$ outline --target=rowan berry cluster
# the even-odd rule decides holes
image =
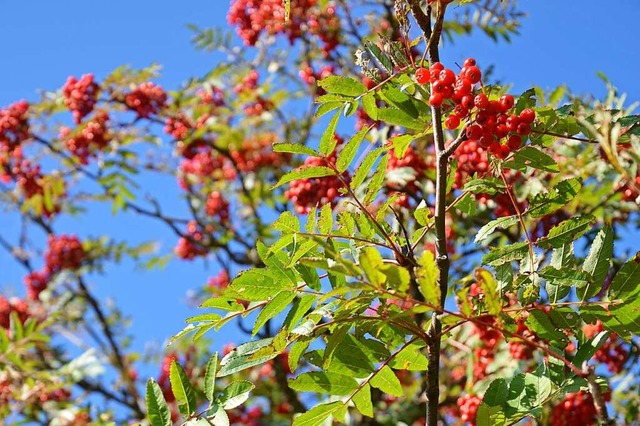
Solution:
[[[205,236],[205,232],[210,230],[204,230],[194,221],[190,221],[187,225],[187,231],[185,236],[180,238],[177,245],[174,250],[176,256],[181,259],[188,260],[192,260],[197,257],[206,255],[208,251],[204,245]]]
[[[103,111],[98,111],[93,118],[82,126],[79,130],[75,131],[67,127],[61,127],[59,134],[60,139],[64,140],[67,148],[81,163],[86,165],[90,156],[94,155],[96,151],[104,150],[108,145],[111,140],[111,135],[109,134],[107,125],[109,120],[108,114]]]
[[[258,96],[255,101],[249,104],[244,107],[244,113],[248,116],[259,116],[266,112],[270,111],[274,108],[274,104],[271,100],[263,98],[262,96]]]
[[[72,112],[76,124],[79,124],[84,117],[91,113],[97,100],[97,97],[100,87],[94,80],[93,74],[84,74],[79,80],[75,77],[69,76],[66,82],[62,89],[66,105]]]
[[[244,140],[240,147],[230,146],[229,153],[236,167],[241,171],[246,173],[255,172],[264,167],[281,167],[287,164],[291,157],[289,154],[274,152],[272,148],[273,143],[277,141],[277,135],[274,133],[264,133]]]
[[[230,180],[235,178],[235,170],[229,166],[222,155],[217,153],[209,146],[205,144],[196,144],[188,154],[189,156],[182,161],[180,165],[180,171],[183,176],[178,179],[182,179],[182,186],[187,188],[186,182],[184,182],[184,178],[201,182],[208,179],[224,178]]]
[[[228,286],[230,282],[230,278],[228,272],[225,270],[223,270],[215,276],[208,279],[207,286],[212,291],[224,290]]]
[[[317,88],[316,95],[322,95],[326,92],[321,87],[317,87],[317,82],[335,73],[335,67],[332,65],[326,65],[319,70],[321,71],[315,71],[308,62],[303,64],[299,72],[300,77],[304,83],[313,88]]]
[[[594,425],[597,418],[597,414],[592,395],[584,391],[567,394],[565,398],[553,407],[550,418],[550,425],[555,426],[577,426]]]
[[[79,269],[86,258],[86,253],[79,239],[74,235],[62,235],[58,236],[50,235],[48,241],[48,249],[45,253],[44,257],[45,261],[45,270],[51,273],[55,273],[66,269],[71,270],[75,270]]]
[[[512,357],[517,360],[528,360],[532,359],[535,348],[532,346],[525,343],[521,340],[512,339],[508,343],[508,348]],[[517,326],[516,334],[524,338],[533,340],[537,339],[534,333],[527,327],[523,318],[519,318],[516,322]]]
[[[224,91],[218,87],[214,86],[207,89],[200,89],[197,93],[201,100],[204,104],[209,105],[213,107],[219,107],[225,105],[224,96]]]
[[[152,115],[159,113],[165,105],[167,101],[167,95],[162,87],[151,82],[146,82],[139,85],[130,92],[125,95],[124,100],[128,108],[136,112],[139,118],[148,118]]]
[[[170,135],[179,141],[187,138],[189,134],[193,127],[191,123],[187,117],[183,113],[179,113],[176,117],[168,117],[165,121],[164,132]]]
[[[34,271],[30,273],[24,278],[24,282],[27,292],[27,298],[34,300],[38,300],[40,295],[47,287],[49,283],[50,277],[50,273],[46,269],[43,271]]]
[[[212,191],[209,195],[206,201],[205,206],[205,211],[208,216],[215,218],[221,222],[221,223],[225,223],[229,221],[229,203],[223,196],[219,191]]]
[[[15,312],[18,316],[19,320],[24,323],[30,315],[28,305],[24,300],[16,298],[8,299],[0,295],[0,327],[5,329],[9,329],[10,325],[10,317],[12,312]]]
[[[413,147],[409,146],[402,158],[398,158],[395,154],[394,150],[390,151],[387,166],[387,172],[397,171],[400,169],[406,169],[408,178],[401,181],[387,183],[393,189],[414,193],[418,191],[417,182],[424,178],[428,170],[435,167],[431,157],[419,155]]]
[[[515,105],[513,96],[506,94],[498,100],[492,100],[482,91],[476,92],[474,85],[481,82],[482,74],[474,58],[468,58],[457,76],[453,70],[447,69],[439,62],[431,65],[429,69],[420,67],[415,74],[416,80],[421,84],[431,83],[431,94],[429,100],[430,105],[437,107],[446,107],[449,113],[444,125],[450,130],[457,129],[463,120],[467,120],[469,124],[466,128],[466,136],[469,141],[476,141],[478,145],[497,157],[504,159],[513,151],[519,148],[522,143],[522,138],[528,136],[531,132],[531,127],[535,119],[535,112],[528,107],[518,114],[510,113]]]
[[[346,170],[340,177],[336,176],[330,176],[319,178],[307,178],[294,181],[289,184],[289,189],[285,191],[285,196],[294,204],[296,211],[300,214],[308,213],[312,207],[327,204],[335,206],[340,195],[340,189],[345,188],[344,182],[348,182],[351,178]],[[335,150],[332,154],[325,158],[313,157],[308,157],[301,168],[320,166],[335,165],[337,158]]]
[[[476,422],[476,418],[478,409],[482,402],[482,398],[476,395],[469,394],[465,394],[457,399],[457,405],[460,413],[460,417],[463,422],[472,426],[475,426]]]
[[[6,108],[0,109],[0,156],[7,154],[11,154],[24,142],[30,137],[30,130],[28,120],[28,113],[29,105],[25,100],[11,104]]]
[[[236,31],[247,46],[255,46],[262,33],[269,35],[287,34],[291,45],[305,33],[316,35],[324,42],[323,51],[325,55],[338,46],[340,23],[335,7],[331,3],[320,10],[317,6],[317,0],[299,0],[290,4],[290,18],[288,23],[285,19],[285,8],[282,1],[276,0],[234,0],[231,5],[227,17],[228,24],[236,27]]]
[[[607,340],[598,350],[595,354],[594,357],[597,361],[607,366],[610,372],[615,374],[620,373],[623,369],[624,365],[629,358],[629,351],[615,333],[611,333]],[[598,321],[594,324],[585,324],[582,328],[584,333],[587,338],[591,339],[604,330],[603,325],[601,321]]]

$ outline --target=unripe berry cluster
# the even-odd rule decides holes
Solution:
[[[469,141],[476,141],[478,145],[497,157],[504,159],[513,151],[519,148],[522,143],[522,138],[530,134],[532,125],[535,119],[535,112],[529,108],[523,110],[520,114],[510,113],[515,103],[513,96],[506,94],[498,100],[490,100],[488,96],[481,91],[476,93],[474,85],[481,82],[482,74],[473,58],[468,58],[457,76],[452,69],[447,69],[439,62],[431,65],[429,69],[423,67],[416,70],[415,77],[417,82],[424,85],[431,83],[431,94],[429,100],[431,106],[440,108],[444,106],[451,109],[445,122],[445,126],[451,130],[458,128],[463,120],[467,120],[470,124],[466,129],[466,136]]]
[[[100,151],[106,148],[110,141],[111,137],[108,132],[107,124],[109,120],[108,114],[103,111],[99,111],[95,116],[77,131],[73,131],[67,127],[61,127],[59,135],[60,139],[64,140],[67,148],[82,164],[88,164],[88,160],[96,151]]]
[[[152,115],[159,113],[160,111],[165,105],[167,101],[167,95],[162,87],[151,82],[145,82],[136,87],[133,91],[125,95],[124,101],[128,108],[136,112],[139,118],[148,118]]]
[[[93,74],[84,74],[79,80],[72,76],[69,77],[62,89],[66,105],[72,112],[76,124],[79,124],[84,117],[91,113],[97,100],[97,97],[100,87],[94,80]]]
[[[285,195],[294,205],[297,213],[302,214],[307,213],[312,207],[327,204],[335,205],[340,195],[340,189],[345,187],[343,180],[347,183],[350,179],[349,174],[345,171],[341,177],[335,176],[330,176],[319,178],[307,178],[294,181],[289,184],[289,189],[285,191]],[[325,158],[308,157],[301,168],[317,166],[327,166],[327,164],[335,165],[337,158],[335,150],[331,155]]]

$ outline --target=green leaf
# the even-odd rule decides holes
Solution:
[[[405,268],[394,264],[385,264],[381,266],[380,271],[382,273],[386,276],[388,286],[392,288],[401,294],[406,294],[409,289],[410,285],[410,279],[411,279],[409,271]]]
[[[613,234],[611,228],[605,227],[598,232],[592,244],[588,255],[585,261],[582,270],[591,277],[589,284],[583,288],[577,291],[577,295],[580,300],[585,300],[594,297],[603,287],[604,282],[610,267],[610,262],[613,255]]]
[[[428,366],[428,359],[422,352],[423,345],[419,343],[412,343],[404,348],[389,362],[389,366],[395,369],[414,371],[426,371]]]
[[[204,389],[206,398],[211,402],[213,402],[215,398],[215,381],[217,373],[219,361],[218,353],[216,352],[209,360],[206,367],[204,382]]]
[[[478,243],[482,241],[492,234],[496,229],[506,229],[513,225],[518,223],[518,216],[509,216],[503,217],[493,220],[482,227],[477,233],[475,238],[475,242]]]
[[[373,120],[378,121],[378,108],[376,104],[376,101],[374,92],[370,92],[362,97],[362,102],[363,108],[368,116]]]
[[[331,75],[324,78],[318,82],[319,86],[329,93],[334,93],[354,97],[361,95],[366,92],[366,87],[359,81],[351,77],[340,76],[336,75]]]
[[[377,112],[378,120],[391,124],[409,129],[420,131],[424,130],[428,124],[420,120],[412,117],[406,113],[398,109],[389,107],[390,108],[380,108]]]
[[[589,361],[595,354],[598,350],[608,339],[610,333],[603,331],[594,336],[594,337],[579,345],[578,350],[572,360],[575,365],[580,366],[585,362]]]
[[[379,63],[383,66],[385,70],[388,74],[392,74],[395,72],[393,63],[389,56],[378,47],[378,45],[370,41],[365,41],[364,45],[366,48]]]
[[[362,414],[371,418],[375,417],[374,416],[373,407],[371,395],[371,388],[369,384],[366,384],[353,395],[352,400],[357,410]]]
[[[530,146],[526,146],[515,152],[513,160],[506,163],[504,167],[511,167],[521,169],[528,167],[530,167],[552,173],[559,173],[559,168],[553,158],[534,147]]]
[[[430,209],[427,205],[423,199],[413,212],[415,218],[417,222],[420,226],[426,226],[429,221]]]
[[[339,374],[327,372],[307,372],[299,375],[293,379],[289,379],[289,387],[296,391],[305,392],[313,392],[338,396],[349,395],[358,388],[358,382],[353,378]]]
[[[389,366],[385,365],[379,370],[375,374],[370,381],[370,385],[375,388],[379,389],[386,394],[398,397],[402,397],[404,395],[401,383],[396,375]]]
[[[178,403],[180,412],[187,417],[191,416],[196,411],[196,397],[195,392],[189,381],[189,379],[186,373],[180,365],[173,359],[170,368],[170,375],[169,375],[172,391]]]
[[[378,250],[372,247],[365,247],[360,253],[359,259],[360,265],[365,273],[366,276],[370,283],[378,287],[386,282],[386,276],[379,270],[383,265],[383,259]]]
[[[374,174],[370,180],[367,185],[367,191],[365,197],[363,201],[366,206],[373,202],[383,185],[385,180],[388,161],[388,154],[385,153],[377,165],[376,170]]]
[[[249,397],[249,393],[255,388],[254,384],[245,380],[240,381],[235,381],[230,383],[223,391],[219,398],[219,402],[226,411],[237,407],[244,403]]]
[[[295,372],[297,368],[300,359],[302,355],[304,355],[310,344],[312,339],[300,338],[291,346],[287,359],[289,368],[291,372]]]
[[[490,383],[489,387],[486,391],[483,398],[482,402],[487,405],[491,407],[500,406],[504,404],[507,400],[508,390],[508,385],[505,379],[499,378]]]
[[[350,185],[352,189],[355,189],[363,183],[368,176],[370,172],[378,158],[385,150],[385,148],[381,147],[376,149],[369,152],[360,165],[357,169],[354,175]]]
[[[562,181],[555,185],[549,194],[539,194],[533,199],[526,213],[528,215],[537,218],[545,216],[567,205],[578,193],[582,186],[582,181],[578,178],[573,178]]]
[[[482,288],[485,298],[485,304],[488,310],[488,313],[492,315],[498,315],[502,309],[502,305],[497,283],[492,274],[488,271],[482,268],[477,268],[475,275],[475,279]]]
[[[636,298],[640,292],[640,252],[637,252],[635,256],[628,260],[616,274],[611,283],[609,291],[609,298],[612,300],[618,299],[627,300]]]
[[[289,329],[293,329],[298,323],[303,316],[309,311],[313,304],[316,300],[316,296],[308,294],[301,296],[294,300],[292,306],[285,319],[283,326]]]
[[[474,179],[466,183],[464,187],[464,191],[468,191],[477,194],[484,194],[493,195],[499,193],[503,191],[505,187],[503,182],[499,179],[492,177],[487,178],[479,179]]]
[[[416,137],[416,135],[408,134],[404,134],[402,135],[398,135],[390,138],[389,141],[394,151],[395,156],[400,159],[403,158],[407,150],[411,143]]]
[[[338,171],[342,173],[349,168],[355,157],[361,144],[370,129],[371,128],[363,127],[360,131],[355,134],[344,146],[340,152],[337,159],[336,164]]]
[[[562,332],[558,331],[556,325],[551,320],[548,314],[539,310],[534,310],[529,313],[529,315],[525,321],[527,326],[541,338],[550,342],[566,342],[567,338]]]
[[[345,375],[356,378],[364,378],[374,371],[373,364],[365,352],[367,348],[358,341],[353,335],[347,334],[344,339],[343,343],[337,346],[329,364],[326,368],[327,371]]]
[[[337,144],[337,140],[335,134],[337,124],[341,114],[338,111],[331,120],[322,135],[319,145],[319,152],[322,154],[327,155],[331,154],[334,150]]]
[[[336,411],[342,407],[343,403],[339,401],[329,403],[321,404],[312,408],[305,413],[295,418],[291,426],[320,426]]]
[[[304,166],[299,168],[295,169],[281,177],[277,184],[270,189],[274,189],[283,185],[290,182],[298,180],[307,179],[319,178],[329,176],[333,176],[337,173],[332,169],[328,167],[322,166]]]
[[[553,267],[549,266],[542,269],[539,274],[541,278],[545,279],[549,284],[560,286],[573,286],[577,288],[584,288],[589,282],[589,277],[585,272],[570,268],[557,269]]]
[[[493,249],[488,253],[483,256],[482,261],[485,264],[492,266],[498,266],[516,260],[520,260],[527,256],[529,248],[527,242],[520,242],[514,244],[508,245],[498,248]]]
[[[174,423],[171,420],[171,414],[161,389],[154,379],[149,379],[146,388],[146,400],[147,416],[150,422],[151,426],[170,426]]]
[[[437,307],[440,307],[441,301],[441,291],[437,282],[438,274],[438,270],[434,255],[430,250],[425,250],[419,260],[417,269],[416,270],[416,279],[421,293],[424,297],[425,301]]]
[[[293,290],[291,283],[281,277],[276,276],[268,270],[263,268],[255,268],[246,271],[237,276],[230,284],[228,288],[241,299],[249,301],[263,301],[268,299],[282,290]]]
[[[484,403],[482,403],[478,408],[475,421],[476,426],[501,426],[507,424],[506,414],[503,412],[501,407],[497,406],[490,406]]]
[[[538,246],[545,248],[558,248],[579,238],[591,228],[591,224],[594,220],[594,217],[590,215],[585,215],[568,219],[555,226],[551,229],[546,237],[539,238],[536,243]]]
[[[274,296],[264,307],[256,319],[253,327],[252,334],[254,337],[261,329],[265,323],[286,309],[296,296],[296,293],[291,291],[281,291]]]
[[[304,145],[299,144],[295,143],[276,143],[272,145],[272,147],[274,152],[290,153],[295,154],[302,154],[314,157],[321,157],[322,155],[315,150]]]

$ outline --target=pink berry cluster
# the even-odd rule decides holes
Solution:
[[[207,282],[207,288],[214,292],[226,289],[230,282],[229,274],[226,270],[222,270],[216,275],[210,278]]]
[[[416,70],[415,77],[419,84],[431,84],[430,106],[439,107],[446,107],[449,113],[444,125],[451,130],[458,128],[463,120],[467,120],[469,125],[466,129],[466,136],[469,141],[476,141],[478,145],[497,157],[504,159],[513,151],[519,148],[522,143],[522,138],[528,136],[532,130],[532,125],[535,120],[535,111],[529,108],[524,109],[518,114],[512,112],[515,102],[512,95],[504,95],[498,100],[491,100],[483,91],[477,92],[473,86],[481,82],[482,74],[474,58],[468,58],[457,76],[452,69],[447,69],[439,62],[431,65],[429,69],[423,67]]]
[[[82,164],[88,164],[88,159],[98,151],[104,150],[108,145],[111,140],[111,135],[109,134],[107,125],[109,120],[108,114],[104,111],[100,111],[95,114],[93,118],[84,124],[79,130],[75,131],[67,127],[61,127],[59,135],[60,139],[64,140],[67,148]]]
[[[178,243],[174,250],[175,255],[179,258],[185,260],[192,260],[198,257],[206,255],[208,251],[204,245],[207,230],[202,229],[196,221],[190,221],[187,225],[186,235],[178,240]]]
[[[297,213],[302,214],[308,213],[312,207],[327,204],[335,205],[340,195],[340,189],[345,187],[343,180],[347,183],[350,179],[349,173],[345,171],[341,177],[335,176],[330,176],[319,178],[307,178],[294,181],[289,184],[289,189],[285,190],[285,195],[294,205]],[[335,150],[332,154],[325,158],[313,157],[308,157],[301,168],[319,166],[335,165],[337,158]]]
[[[162,87],[151,82],[146,82],[137,86],[130,92],[125,95],[124,102],[129,109],[136,112],[139,118],[148,118],[155,114],[158,114],[164,107],[167,101],[167,95]]]
[[[93,74],[85,74],[79,79],[70,75],[62,89],[66,105],[72,112],[76,124],[80,123],[84,117],[91,113],[95,105],[100,87],[94,80]]]
[[[207,215],[214,218],[218,220],[222,223],[225,223],[229,221],[229,203],[219,191],[212,191],[209,195],[206,201],[205,207],[205,211]]]

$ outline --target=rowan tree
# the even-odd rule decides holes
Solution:
[[[74,76],[34,104],[22,100],[0,109],[0,171],[3,207],[24,224],[19,231],[0,234],[0,244],[24,270],[24,297],[0,297],[0,416],[44,424],[178,424],[319,425],[337,423],[368,425],[503,425],[529,421],[544,425],[635,424],[639,415],[640,254],[615,248],[637,217],[640,198],[640,119],[608,80],[605,99],[574,95],[564,85],[547,92],[537,86],[518,94],[491,78],[490,65],[475,61],[472,51],[462,63],[442,63],[439,54],[464,33],[508,43],[525,15],[515,2],[459,0],[333,1],[232,0],[226,30],[193,28],[197,48],[223,52],[227,58],[207,73],[170,92],[154,82],[158,69],[118,69],[100,81],[91,74]],[[121,313],[95,296],[90,279],[127,256],[152,269],[174,258],[198,266],[204,261],[216,264],[216,273],[196,293],[200,310],[159,355],[132,352]],[[86,239],[61,230],[61,219],[81,216],[93,202],[110,205],[115,216],[132,213],[164,225],[176,236],[172,253],[157,252],[151,242],[137,246],[99,233]],[[170,177],[181,190],[181,208],[161,203],[162,187],[145,186],[141,176]],[[214,354],[210,339],[220,327],[236,327],[246,338]],[[155,378],[139,377],[135,363],[160,357]]]

